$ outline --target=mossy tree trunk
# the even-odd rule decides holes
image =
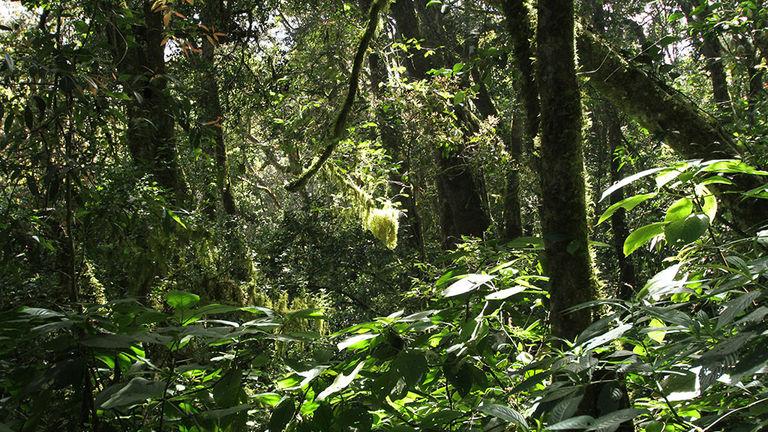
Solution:
[[[585,308],[574,312],[564,312],[569,308],[594,299],[593,270],[589,251],[582,142],[582,108],[578,81],[576,76],[574,44],[574,1],[554,0],[539,0],[538,7],[537,47],[537,75],[541,108],[540,134],[541,148],[542,227],[545,247],[546,266],[550,281],[550,318],[553,337],[572,340],[591,323],[591,311]]]
[[[137,15],[141,18],[129,28],[118,27],[116,21],[107,29],[107,33],[119,73],[130,77],[123,81],[127,91],[132,97],[128,103],[127,112],[128,123],[126,139],[131,156],[141,171],[151,174],[160,186],[173,193],[173,200],[178,203],[183,202],[186,196],[186,188],[177,162],[174,118],[172,112],[173,101],[167,87],[168,79],[166,75],[163,15],[159,10],[153,9],[153,1],[145,0],[140,5]],[[133,39],[129,44],[122,33],[133,33]]]
[[[611,48],[598,36],[583,27],[577,34],[577,45],[582,74],[589,79],[589,83],[619,109],[633,118],[653,134],[665,140],[670,147],[683,157],[690,159],[724,159],[738,157],[740,153],[727,132],[713,118],[709,117],[682,94],[625,59]],[[738,194],[721,193],[720,198],[732,212],[737,223],[746,230],[763,224],[768,217],[768,200],[742,200]],[[759,186],[753,176],[735,176],[734,186],[720,188],[715,192],[742,191],[749,190]]]
[[[480,193],[477,181],[474,178],[470,166],[462,148],[447,150],[435,149],[437,164],[437,188],[440,207],[440,221],[444,248],[451,248],[460,241],[462,236],[474,236],[481,237],[490,224]],[[398,31],[403,38],[421,40],[434,47],[442,45],[442,41],[436,39],[442,31],[433,27],[439,24],[437,17],[429,15],[431,11],[418,7],[413,0],[399,0],[391,6],[391,11],[396,23]],[[453,65],[451,57],[444,54],[425,57],[420,52],[406,59],[406,68],[412,77],[420,80],[429,78],[427,72],[431,69]]]
[[[223,27],[220,15],[223,11],[224,5],[220,0],[209,0],[204,3],[201,18],[202,22],[209,29],[202,38],[201,47],[202,51],[197,66],[200,73],[200,124],[203,147],[214,161],[214,171],[216,190],[215,199],[204,204],[208,207],[215,206],[215,201],[220,201],[225,215],[232,216],[238,213],[232,191],[228,173],[228,166],[224,130],[224,116],[221,104],[219,86],[215,63],[215,54],[218,35],[214,34],[220,32]]]

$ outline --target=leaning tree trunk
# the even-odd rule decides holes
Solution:
[[[671,148],[684,157],[691,159],[721,159],[738,157],[739,151],[726,131],[712,118],[703,113],[696,105],[680,93],[623,58],[596,35],[583,28],[578,32],[577,45],[582,74],[589,79],[589,83],[619,109],[631,116],[652,133],[663,138]],[[768,218],[768,200],[741,199],[738,194],[720,193],[720,199],[733,212],[735,221],[743,228],[750,229],[762,225]],[[752,189],[761,185],[751,176],[735,176],[733,186],[718,188],[715,192],[743,191]]]

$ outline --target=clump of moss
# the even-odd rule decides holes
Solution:
[[[369,230],[376,238],[384,243],[387,248],[394,250],[397,245],[397,236],[399,225],[399,211],[388,203],[382,208],[372,208],[368,210],[364,223],[365,228]]]

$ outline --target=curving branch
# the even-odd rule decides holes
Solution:
[[[327,144],[324,150],[300,176],[286,185],[286,189],[291,192],[295,192],[304,186],[319,170],[330,157],[338,144],[343,138],[349,116],[359,88],[359,80],[365,58],[366,53],[376,33],[379,23],[379,19],[381,14],[389,4],[390,0],[377,0],[371,5],[367,27],[359,43],[355,57],[349,81],[347,93],[344,103],[339,111],[335,120],[331,135],[327,140]]]

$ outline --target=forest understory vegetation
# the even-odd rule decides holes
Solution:
[[[62,431],[253,432],[534,432],[557,431],[644,432],[760,432],[768,429],[768,4],[763,0],[87,0],[0,0],[0,432]]]

